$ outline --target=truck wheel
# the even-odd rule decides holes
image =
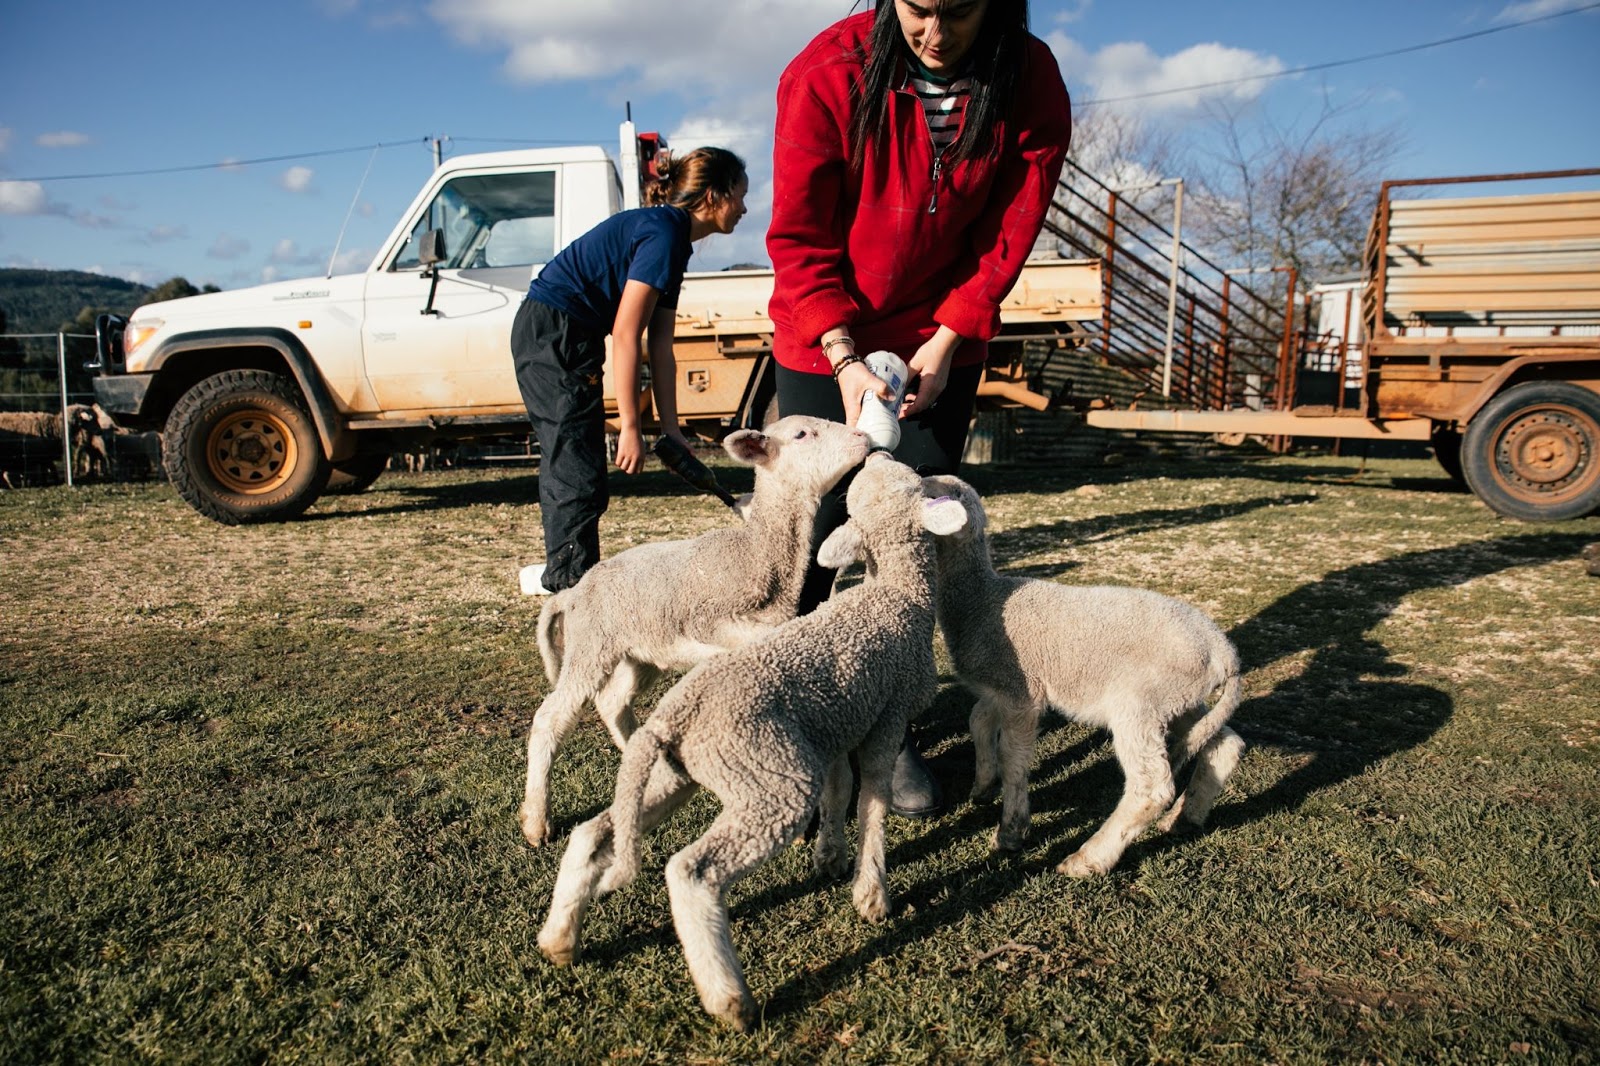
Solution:
[[[226,525],[280,520],[301,514],[323,492],[332,471],[322,452],[316,428],[295,386],[283,375],[257,370],[226,371],[201,380],[180,398],[168,418],[165,434],[167,474],[181,496],[203,515]]]
[[[1470,421],[1463,436],[1462,453],[1464,479],[1475,494],[1497,513],[1526,521],[1558,521],[1581,517],[1600,507],[1600,395],[1581,387],[1561,382],[1529,382],[1512,387],[1491,400]]]
[[[1461,453],[1462,449],[1462,438],[1459,430],[1451,428],[1442,423],[1434,423],[1430,433],[1430,441],[1436,461],[1449,478],[1459,483],[1464,481]]]
[[[377,480],[387,467],[389,456],[384,453],[359,454],[349,459],[334,464],[325,491],[329,494],[355,495],[363,492]]]

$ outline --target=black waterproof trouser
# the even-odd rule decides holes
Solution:
[[[609,505],[602,377],[606,336],[582,325],[563,312],[533,299],[524,299],[514,319],[511,342],[517,381],[540,449],[538,482],[546,561],[543,584],[551,592],[571,587],[599,561],[599,520]]]
[[[983,366],[953,367],[944,390],[933,407],[901,423],[901,439],[892,455],[924,476],[957,473],[970,426],[977,388],[982,378]],[[845,414],[839,388],[830,375],[793,371],[779,365],[776,369],[778,415],[803,414],[843,422]],[[805,615],[829,597],[836,572],[817,565],[814,554],[825,538],[847,520],[846,494],[854,473],[846,475],[821,501],[814,524],[811,562],[802,591],[798,613]]]

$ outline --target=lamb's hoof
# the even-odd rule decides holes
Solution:
[[[969,794],[969,801],[975,803],[987,802],[995,798],[999,791],[999,780],[995,779],[987,782],[975,782]]]
[[[758,1017],[756,1005],[748,993],[742,993],[736,998],[730,998],[727,1002],[714,1007],[707,1005],[708,1012],[730,1026],[742,1033],[749,1033],[756,1028]]]
[[[1024,835],[1019,833],[1009,833],[997,829],[993,841],[993,850],[1002,853],[1016,853],[1022,851],[1024,847]]]
[[[1178,824],[1180,817],[1184,812],[1184,804],[1181,796],[1155,824],[1155,829],[1160,833],[1169,833]]]
[[[1077,878],[1084,878],[1098,876],[1108,872],[1089,861],[1080,850],[1070,856],[1057,866],[1057,871],[1067,876]]]
[[[867,891],[855,891],[854,902],[859,915],[869,923],[878,924],[888,919],[891,910],[887,893],[880,888],[874,888]]]
[[[547,817],[535,816],[528,811],[525,804],[519,816],[522,833],[529,844],[535,847],[539,847],[553,840],[553,833]]]
[[[539,940],[539,951],[544,952],[544,957],[559,967],[569,967],[578,961],[578,945],[571,940],[564,943],[546,943],[543,935]]]
[[[823,880],[836,881],[846,877],[851,871],[853,864],[851,857],[847,852],[839,851],[826,855],[818,852],[814,857],[814,869],[817,876]]]

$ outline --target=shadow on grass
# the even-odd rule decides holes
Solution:
[[[1054,547],[1105,542],[1118,538],[1215,522],[1271,507],[1291,506],[1313,502],[1318,498],[1311,494],[1285,494],[1246,500],[1181,508],[1155,509],[1075,519],[1067,519],[992,533],[990,538],[994,556],[1001,560],[1024,555],[1041,542]],[[1052,563],[1038,566],[1000,566],[1000,571],[1009,577],[1026,578],[1050,578],[1079,565],[1075,563]]]
[[[316,509],[297,520],[312,521],[345,518],[357,513],[365,516],[402,514],[508,504],[535,507],[539,504],[539,482],[537,472],[518,476],[463,480],[414,481],[401,485],[385,485],[381,481],[372,489],[373,497],[331,495],[323,498]],[[703,497],[706,507],[725,512],[722,504],[713,497],[699,493],[670,471],[648,470],[629,476],[611,469],[607,480],[612,501],[633,498]],[[727,489],[736,494],[750,491],[754,476],[741,469],[719,469],[718,476]],[[401,498],[396,502],[365,506],[367,500],[385,493]]]
[[[1301,652],[1314,652],[1303,673],[1242,706],[1232,721],[1250,744],[1273,744],[1304,753],[1303,763],[1263,793],[1219,806],[1205,831],[1215,832],[1298,807],[1308,795],[1358,775],[1385,758],[1424,743],[1447,723],[1455,708],[1447,694],[1430,686],[1404,683],[1405,667],[1366,634],[1390,615],[1404,597],[1422,589],[1452,586],[1517,566],[1574,557],[1592,537],[1568,534],[1529,534],[1416,553],[1339,570],[1290,593],[1232,631],[1247,673]],[[949,874],[914,885],[900,893],[901,916],[868,944],[778,988],[768,1008],[768,1018],[804,1009],[817,989],[837,989],[867,964],[1009,896],[1033,876],[1053,868],[1082,842],[1074,837],[1050,842],[1043,858],[996,859],[957,873],[961,892],[937,903],[952,881]],[[1034,778],[1053,782],[1032,792],[1034,811],[1048,816],[1076,803],[1092,826],[1107,818],[1122,789],[1122,774],[1112,759],[1103,759],[1080,774],[1063,777],[1061,771],[1093,754],[1103,743],[1098,735],[1081,740],[1035,769]],[[960,804],[931,831],[897,846],[889,857],[891,869],[948,848],[973,833],[990,833],[999,815],[992,804]],[[922,743],[963,734],[971,697],[947,687],[918,727]],[[970,744],[950,750],[933,764],[952,801],[964,795],[971,783]],[[1158,837],[1130,847],[1118,869],[1135,868],[1141,857],[1174,846],[1182,838]],[[763,893],[744,904],[760,908],[812,889],[807,883]],[[914,915],[903,912],[907,901],[917,906]],[[966,765],[954,773],[957,754]]]

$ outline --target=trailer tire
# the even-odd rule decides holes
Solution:
[[[1469,487],[1491,509],[1504,516],[1532,522],[1560,521],[1581,517],[1600,507],[1600,395],[1570,383],[1541,381],[1519,384],[1494,397],[1468,423],[1462,441],[1463,474]]]
[[[1462,463],[1462,436],[1459,430],[1442,423],[1434,423],[1430,433],[1430,443],[1437,463],[1448,477],[1459,484],[1465,482]]]
[[[202,379],[179,398],[168,419],[164,436],[166,473],[181,496],[201,514],[227,526],[294,518],[306,510],[325,489],[331,470],[309,411],[290,377],[262,370],[231,370]]]

